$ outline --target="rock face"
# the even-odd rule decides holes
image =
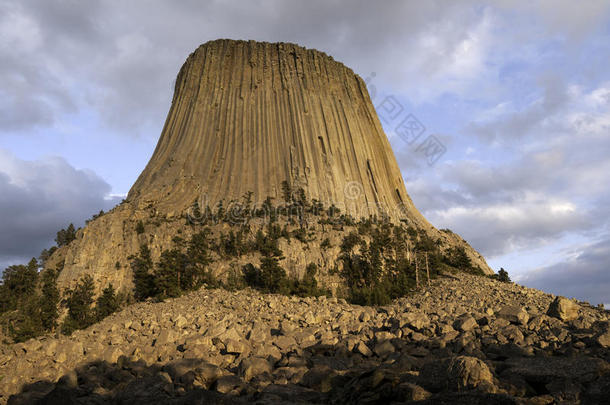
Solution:
[[[13,345],[0,345],[0,403],[20,404],[41,403],[256,403],[267,404],[292,403],[402,403],[419,400],[448,404],[607,403],[610,374],[608,344],[610,312],[582,304],[577,319],[565,322],[545,314],[553,298],[542,292],[463,273],[459,278],[437,278],[425,290],[384,307],[360,307],[335,298],[303,298],[261,294],[249,289],[231,292],[220,289],[201,290],[161,303],[137,303],[70,337],[44,337]],[[503,306],[523,309],[530,317],[525,323],[507,321]],[[454,330],[452,326],[457,320],[474,319],[470,327]]]
[[[88,224],[71,244],[58,250],[46,266],[53,268],[64,263],[58,282],[62,289],[70,287],[86,273],[94,278],[98,292],[109,283],[122,290],[130,290],[132,277],[128,257],[138,253],[141,244],[148,244],[155,260],[163,249],[171,248],[173,236],[184,231],[186,217],[196,200],[202,209],[208,206],[214,209],[221,200],[232,214],[230,200],[241,201],[247,192],[252,192],[253,204],[260,205],[267,196],[282,202],[282,181],[288,181],[294,190],[302,188],[308,200],[317,199],[327,207],[333,204],[357,219],[373,215],[384,216],[394,223],[402,221],[424,231],[447,247],[462,246],[473,263],[489,274],[493,273],[483,258],[455,233],[439,231],[430,225],[414,206],[406,191],[397,163],[362,80],[352,70],[323,53],[291,44],[248,41],[216,40],[202,45],[188,57],[176,79],[175,92],[165,125],[152,158],[130,191],[126,201]],[[287,261],[282,264],[293,277],[304,271],[306,259],[313,258],[324,271],[336,262],[337,254],[282,246]],[[321,237],[324,231],[309,223],[308,230]],[[138,231],[137,223],[144,222],[144,232]]]
[[[268,195],[281,201],[281,182],[287,180],[295,187],[302,187],[309,198],[335,205],[356,218],[387,213],[393,220],[408,219],[418,225],[428,225],[414,206],[405,189],[403,180],[389,143],[383,131],[362,79],[347,67],[321,52],[286,43],[268,43],[249,41],[218,40],[204,44],[188,57],[176,79],[174,98],[161,136],[152,158],[130,191],[128,199],[137,204],[141,201],[152,201],[160,212],[184,211],[198,198],[213,208],[220,201],[240,200],[247,191],[253,192],[254,201],[262,202]]]

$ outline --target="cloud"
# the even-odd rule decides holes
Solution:
[[[518,281],[523,284],[557,294],[589,301],[595,305],[601,303],[610,304],[610,237],[605,237],[594,243],[579,247],[576,252],[572,254],[573,258],[564,262],[547,266],[531,272]]]
[[[510,30],[503,21],[509,13],[503,1],[491,5],[477,1],[439,2],[410,2],[391,0],[379,4],[361,0],[326,1],[316,0],[308,2],[271,0],[246,2],[231,0],[219,2],[156,2],[154,8],[143,0],[124,3],[93,1],[85,3],[50,0],[9,0],[0,5],[0,74],[3,78],[3,103],[0,107],[0,131],[13,132],[57,124],[65,115],[77,109],[90,108],[98,115],[100,122],[126,135],[141,134],[152,128],[160,128],[171,98],[171,84],[186,56],[203,42],[221,37],[275,41],[291,41],[325,51],[354,68],[364,76],[377,71],[380,85],[407,95],[412,102],[421,103],[450,92],[467,97],[475,91],[482,97],[483,83],[493,83],[506,58],[522,54],[525,47],[519,35],[529,36],[532,43],[542,37],[539,19],[554,30],[564,27],[566,36],[577,36],[596,28],[608,7],[599,2],[572,12],[573,7],[556,8],[544,2],[538,7],[518,6],[520,31]],[[483,91],[495,93],[500,90],[488,88]],[[530,49],[531,55],[536,55],[539,49]]]
[[[0,264],[5,265],[16,262],[23,262],[32,256],[37,257],[41,250],[54,244],[55,233],[60,229],[64,228],[71,222],[78,226],[82,225],[86,219],[101,209],[109,209],[120,200],[109,196],[110,186],[92,171],[75,169],[62,158],[51,157],[35,161],[26,161],[19,159],[7,151],[0,148],[0,221],[2,228],[0,235]]]
[[[408,2],[393,0],[377,4],[365,1],[320,1],[307,2],[270,0],[246,2],[231,0],[220,2],[157,2],[153,8],[146,1],[133,1],[128,3],[43,1],[13,1],[4,2],[0,9],[0,54],[5,104],[0,111],[0,131],[23,131],[39,126],[55,125],[71,109],[88,107],[96,112],[103,123],[127,134],[142,133],[145,125],[160,127],[171,98],[171,84],[187,55],[203,42],[221,37],[275,41],[291,41],[327,52],[365,75],[375,70],[384,79],[385,84],[414,98],[429,98],[448,91],[465,91],[483,70],[493,24],[493,13],[479,7],[476,2],[458,2],[450,5],[440,2]],[[385,63],[390,54],[394,63]]]
[[[407,177],[407,189],[417,205],[431,222],[439,227],[452,229],[461,234],[487,257],[495,257],[514,251],[539,247],[555,242],[570,233],[592,235],[610,227],[610,197],[607,190],[607,174],[610,170],[608,132],[610,128],[610,94],[608,83],[604,82],[589,89],[573,84],[567,85],[554,78],[544,81],[542,97],[534,100],[521,114],[505,108],[497,108],[487,125],[493,138],[476,138],[472,144],[465,144],[462,156],[456,151],[458,159],[441,161],[434,170],[421,170]],[[515,132],[518,127],[528,129],[519,134]],[[417,171],[416,166],[400,165]],[[399,159],[410,158],[399,154]],[[470,158],[464,158],[469,150]]]

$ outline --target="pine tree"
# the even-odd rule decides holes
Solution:
[[[277,257],[261,257],[260,276],[260,283],[263,291],[273,293],[283,292],[286,286],[286,272],[279,264]]]
[[[15,342],[22,342],[41,335],[44,331],[41,321],[39,302],[39,296],[36,294],[32,294],[22,299],[19,304],[19,310],[17,311],[9,322],[9,333]]]
[[[147,245],[141,245],[139,255],[133,258],[130,265],[133,273],[134,289],[134,295],[136,299],[140,301],[155,295],[156,291],[153,274],[152,276],[153,265],[150,250]]]
[[[24,298],[31,295],[35,292],[38,276],[38,263],[33,257],[27,265],[12,265],[5,269],[3,273],[2,285],[0,287],[0,313],[15,309],[20,301]]]
[[[74,226],[71,222],[66,229],[62,229],[58,231],[55,239],[58,247],[61,247],[67,245],[71,242],[76,239],[76,231]]]
[[[58,307],[60,296],[56,283],[58,272],[51,269],[42,272],[41,279],[42,284],[41,288],[40,311],[41,322],[43,327],[47,331],[52,331],[57,325],[58,311]]]
[[[186,267],[188,263],[186,256],[177,249],[162,251],[159,261],[155,267],[154,274],[154,284],[157,291],[157,297],[161,299],[180,296],[183,289],[182,279],[186,271]]]
[[[505,269],[501,268],[496,276],[499,281],[504,282],[511,282],[511,280],[508,273]]]
[[[285,207],[288,208],[291,204],[293,199],[292,196],[292,192],[290,184],[288,181],[285,180],[281,182],[282,197],[285,203]]]
[[[109,284],[102,292],[102,293],[98,298],[96,304],[96,317],[98,321],[99,321],[112,314],[120,309],[120,304],[114,288],[112,284]]]
[[[204,283],[211,284],[213,280],[210,273],[206,270],[208,266],[212,261],[210,252],[209,229],[206,228],[200,232],[193,235],[188,244],[186,255],[188,262],[186,265],[185,273],[182,279],[181,287],[186,290],[190,290],[198,288]]]
[[[67,334],[71,334],[75,329],[82,329],[87,327],[94,323],[96,319],[92,310],[94,286],[93,278],[87,273],[79,282],[75,288],[66,291],[66,305],[68,309],[68,315],[62,326],[62,331]]]

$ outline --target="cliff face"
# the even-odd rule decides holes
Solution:
[[[158,144],[150,161],[130,191],[126,202],[88,224],[70,245],[59,250],[48,263],[49,268],[65,262],[58,281],[61,288],[70,287],[86,273],[94,277],[98,291],[111,282],[118,289],[130,289],[132,276],[128,256],[136,254],[143,243],[149,245],[154,259],[172,244],[172,238],[181,232],[186,237],[191,230],[185,223],[185,216],[197,200],[202,208],[241,199],[248,192],[252,192],[253,203],[260,204],[267,196],[282,201],[282,181],[288,181],[294,189],[303,188],[308,200],[317,199],[327,207],[332,204],[356,218],[385,215],[394,222],[404,221],[422,230],[446,247],[462,246],[473,263],[489,274],[493,272],[482,257],[457,235],[436,230],[418,212],[407,193],[395,158],[375,112],[364,83],[352,70],[323,53],[292,44],[245,41],[219,40],[204,44],[188,57],[178,75],[171,107]],[[282,264],[291,276],[300,276],[308,262],[315,262],[325,271],[337,263],[338,249],[320,250],[319,243],[305,247],[292,243],[282,248],[285,258]],[[330,236],[339,246],[342,235],[309,223],[309,230],[321,237]],[[224,262],[214,263],[216,273],[223,274],[231,264]],[[141,221],[146,225],[143,233],[136,225]]]
[[[323,53],[291,44],[219,40],[204,44],[189,56],[177,77],[173,102],[157,147],[149,163],[129,193],[128,199],[134,202],[151,201],[162,212],[183,211],[196,199],[213,207],[220,201],[238,200],[250,190],[256,203],[270,196],[281,200],[281,183],[288,180],[293,187],[302,187],[309,199],[317,199],[328,205],[333,203],[354,217],[385,214],[396,221],[405,217],[418,224],[426,223],[408,197],[397,163],[378,119],[364,83],[352,70]]]

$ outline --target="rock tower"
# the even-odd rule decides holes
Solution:
[[[70,286],[84,274],[92,274],[100,289],[111,282],[120,289],[131,288],[130,255],[136,254],[143,243],[149,245],[154,257],[171,244],[173,237],[184,228],[184,216],[197,200],[202,208],[241,199],[249,191],[255,204],[269,197],[282,200],[282,182],[287,181],[293,189],[303,189],[308,199],[317,199],[326,206],[334,205],[355,218],[384,216],[395,223],[404,222],[423,230],[447,246],[463,246],[474,263],[488,273],[492,272],[482,257],[456,234],[438,231],[427,222],[414,206],[406,191],[400,171],[362,79],[346,66],[321,52],[293,44],[227,40],[216,40],[201,45],[187,58],[176,79],[174,96],[160,139],[148,164],[131,189],[125,202],[90,223],[78,233],[76,240],[53,256],[49,266],[64,262],[58,281],[61,287]],[[338,255],[287,247],[285,251],[287,271],[294,273],[314,257],[322,267],[334,265]],[[140,222],[146,223],[145,232],[137,229]]]

